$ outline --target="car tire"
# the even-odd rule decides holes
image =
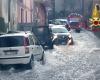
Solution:
[[[80,33],[80,30],[78,29],[74,30],[78,33]]]
[[[53,41],[52,43],[48,44],[49,49],[53,49],[54,47]]]
[[[0,65],[0,70],[9,70],[11,67],[11,65]]]
[[[25,68],[28,69],[32,69],[32,68],[34,64],[34,57],[32,55],[30,61],[27,65],[26,63]]]
[[[45,65],[46,61],[44,50],[40,61],[40,63],[43,65]]]
[[[70,40],[72,41],[67,45],[73,45],[74,43],[73,38],[69,39]]]

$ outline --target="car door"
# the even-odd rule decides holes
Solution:
[[[32,53],[33,55],[33,56],[37,54],[36,46],[35,45],[35,40],[34,40],[32,35],[29,35],[30,48],[31,55]]]
[[[43,53],[43,47],[42,47],[40,42],[35,36],[35,44],[37,48],[39,55],[42,51]]]
[[[35,59],[41,59],[42,53],[43,53],[43,49],[38,39],[37,39],[35,35],[33,35],[33,38],[35,42],[34,48],[35,52],[34,50],[35,54]]]

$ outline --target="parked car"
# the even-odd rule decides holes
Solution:
[[[51,27],[51,28],[53,35],[53,40],[54,44],[69,44],[73,44],[73,39],[70,32],[64,27],[60,27],[55,26]],[[71,43],[69,43],[69,42],[70,42]]]
[[[52,24],[49,24],[50,28],[51,27],[55,25],[58,26],[66,27],[66,28],[69,32],[71,28],[69,23],[67,19],[55,19],[54,23],[52,20]]]
[[[66,25],[66,23],[68,23],[67,19],[55,19],[55,20],[54,24],[59,25]]]
[[[37,37],[44,49],[48,49],[46,48],[50,49],[53,49],[54,48],[52,40],[52,34],[50,28],[49,30],[49,26],[37,26],[39,27],[35,26],[37,27],[33,27],[32,32],[36,35],[34,36],[38,36]]]
[[[8,33],[0,36],[0,67],[4,66],[5,65],[10,65],[21,64],[25,66],[25,68],[30,69],[32,68],[32,62],[34,62],[34,60],[39,60],[43,62],[44,64],[44,56],[45,58],[44,53],[44,51],[42,47],[38,41],[33,33],[29,32],[25,31],[27,32],[23,32],[24,31],[20,32],[12,32],[14,33],[10,32]]]

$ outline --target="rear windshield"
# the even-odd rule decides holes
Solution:
[[[53,33],[68,33],[67,29],[65,28],[51,28]]]
[[[10,36],[6,37],[0,37],[0,47],[10,47],[23,46],[24,44],[24,37],[20,36]]]
[[[70,25],[74,26],[79,25],[79,22],[70,22]]]

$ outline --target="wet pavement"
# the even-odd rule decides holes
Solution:
[[[45,65],[41,65],[40,62],[35,61],[35,65],[33,65],[33,69],[31,70],[23,70],[21,69],[17,70],[13,68],[11,68],[8,70],[3,70],[5,71],[0,70],[0,80],[100,80],[100,48],[100,39],[93,34],[92,32],[87,31],[83,30],[85,31],[81,31],[81,33],[76,33],[73,31],[71,32],[74,39],[74,45],[63,45],[55,46],[53,50],[47,50],[45,51],[46,59],[46,63]]]

